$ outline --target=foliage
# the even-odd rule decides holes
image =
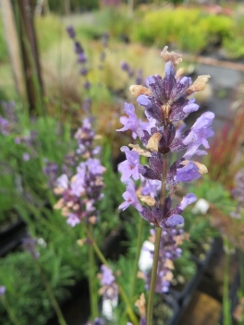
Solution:
[[[235,27],[230,29],[230,37],[225,39],[223,45],[224,49],[227,51],[227,55],[234,59],[244,58],[244,41],[243,37],[244,19],[244,11],[242,7],[242,10],[237,10],[237,12],[235,16],[234,17],[234,22],[235,22],[234,26]]]
[[[180,7],[173,10],[171,9],[166,9],[148,12],[142,17],[140,17],[139,23],[133,26],[132,36],[132,40],[141,42],[147,45],[156,44],[154,45],[169,44],[175,44],[178,48],[194,53],[200,52],[210,44],[215,44],[220,43],[229,38],[234,27],[234,23],[230,17],[220,16],[215,16],[207,14],[203,14],[199,9],[193,9]]]
[[[7,288],[6,296],[13,311],[22,325],[31,323],[40,324],[46,324],[47,320],[52,314],[52,309],[43,284],[40,280],[40,271],[30,255],[26,252],[17,252],[19,253],[12,254],[1,260],[0,277],[0,282],[5,284]],[[64,287],[72,284],[74,273],[70,266],[64,265],[56,255],[47,250],[43,250],[42,254],[42,258],[45,262],[45,269],[51,286],[56,296],[59,300],[63,300],[68,294],[67,289]],[[7,325],[12,324],[10,320],[4,317],[2,306],[0,303],[0,310],[1,320]]]
[[[90,1],[82,0],[69,0],[70,6],[71,11],[93,10],[98,8],[99,2],[98,0],[88,0]],[[49,4],[50,10],[56,12],[54,13],[62,14],[65,12],[64,3],[63,1],[61,6],[59,0],[49,0]]]
[[[36,17],[35,20],[35,27],[37,36],[38,44],[41,53],[42,53],[46,51],[51,47],[57,43],[61,41],[65,34],[64,26],[63,25],[58,17],[59,16],[51,15],[47,15],[49,16],[40,17]]]
[[[46,161],[55,162],[59,168],[58,176],[62,174],[62,166],[66,155],[74,150],[77,145],[68,123],[60,123],[50,117],[40,117],[29,120],[21,109],[15,109],[16,122],[12,122],[10,134],[0,134],[2,146],[0,157],[1,166],[4,166],[4,173],[0,187],[1,194],[0,219],[0,224],[13,222],[20,217],[28,224],[28,230],[33,237],[41,239],[47,246],[38,248],[41,254],[40,261],[45,271],[57,298],[61,301],[66,297],[67,287],[85,276],[88,270],[87,261],[87,244],[80,248],[77,244],[77,240],[85,236],[83,228],[78,226],[74,229],[66,224],[66,219],[61,216],[59,211],[52,209],[57,200],[48,184],[49,179],[45,176],[43,169]],[[44,289],[34,261],[27,254],[16,252],[1,260],[0,283],[4,283],[7,289],[7,298],[14,307],[14,312],[21,320],[25,324],[34,322],[33,317],[38,316],[35,320],[35,324],[45,324],[47,320],[52,314],[52,308]],[[118,202],[120,198],[117,194],[122,193],[121,184],[111,166],[111,153],[109,144],[104,146],[103,163],[107,167],[105,197],[99,206],[100,212],[98,228],[96,226],[96,241],[102,247],[103,238],[109,235],[109,232],[119,225],[119,216],[117,210]],[[28,153],[28,159],[22,158]],[[6,270],[10,270],[6,278]]]

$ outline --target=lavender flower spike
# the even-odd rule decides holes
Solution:
[[[188,77],[178,78],[176,72],[177,65],[182,61],[181,55],[168,51],[166,46],[161,54],[165,62],[165,76],[156,75],[147,77],[147,87],[139,85],[132,85],[129,90],[137,99],[138,104],[144,108],[148,122],[143,125],[138,119],[133,105],[126,104],[125,111],[128,117],[123,116],[120,121],[124,126],[118,131],[125,131],[129,129],[136,133],[144,148],[137,144],[130,145],[134,149],[132,150],[125,146],[121,150],[125,152],[126,160],[120,164],[118,169],[122,173],[121,182],[129,183],[123,196],[125,200],[119,208],[124,210],[131,205],[137,209],[142,217],[156,226],[164,229],[173,228],[185,222],[181,213],[187,205],[195,200],[195,196],[191,194],[183,199],[182,204],[171,209],[172,198],[180,182],[187,183],[199,178],[208,171],[205,166],[197,162],[188,160],[195,154],[201,155],[206,153],[198,148],[202,145],[207,149],[209,145],[207,139],[214,134],[211,126],[215,115],[211,112],[203,113],[189,130],[183,132],[180,126],[185,118],[191,113],[198,110],[199,106],[195,102],[195,98],[187,98],[194,93],[203,90],[210,76],[201,76],[194,82]],[[165,155],[182,151],[186,151],[182,158],[174,162],[169,168],[165,168]],[[148,165],[140,165],[140,156],[149,157]],[[142,180],[143,184],[138,189],[130,182]],[[166,185],[166,190],[161,187]]]
[[[66,29],[67,32],[70,38],[74,39],[76,35],[75,36],[75,31],[73,27],[74,26],[68,26]]]

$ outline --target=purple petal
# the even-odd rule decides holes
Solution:
[[[192,193],[188,193],[187,195],[183,197],[182,201],[180,203],[179,207],[182,211],[189,205],[193,203],[197,200],[197,196],[196,195]]]
[[[175,214],[173,215],[166,220],[166,225],[169,226],[175,227],[175,226],[179,225],[184,224],[184,219],[181,215]]]

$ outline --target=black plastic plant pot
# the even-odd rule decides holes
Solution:
[[[73,286],[69,290],[69,298],[62,302],[60,305],[63,315],[68,325],[84,325],[86,324],[90,314],[90,306],[88,282],[86,277],[78,282]],[[57,319],[56,315],[52,315],[54,316],[48,321],[46,325],[59,325],[58,319]]]
[[[0,257],[2,257],[9,253],[9,252],[13,250],[21,244],[23,238],[26,234],[26,225],[24,221],[20,220],[19,220],[13,224],[11,224],[8,228],[1,231],[0,232]]]
[[[216,242],[217,241],[213,240],[211,247],[208,252],[207,252],[204,260],[199,260],[196,256],[192,256],[192,257],[196,264],[197,268],[195,275],[186,283],[182,289],[183,290],[175,288],[170,286],[169,294],[173,296],[177,301],[179,305],[186,306],[188,305],[191,298],[198,285],[200,282],[204,272],[209,262],[209,261],[215,250]]]

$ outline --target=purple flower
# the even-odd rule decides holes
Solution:
[[[95,322],[88,322],[87,325],[102,325],[103,324],[102,319],[98,318],[97,318],[93,321]]]
[[[4,286],[0,286],[0,299],[3,295],[4,297],[4,295],[6,291],[6,287]]]
[[[188,193],[186,196],[185,195],[179,205],[179,209],[182,211],[189,205],[195,202],[197,199],[196,195],[193,193]]]
[[[79,53],[78,58],[78,63],[85,63],[87,60],[85,55],[83,51],[82,53]]]
[[[179,79],[174,86],[170,94],[170,101],[173,102],[177,101],[180,97],[184,96],[184,93],[185,95],[187,89],[190,87],[191,83],[192,83],[191,78],[187,77],[182,77],[184,78]]]
[[[89,81],[87,80],[86,80],[83,85],[84,89],[88,90],[89,88],[90,90],[91,85]]]
[[[29,161],[30,160],[30,156],[29,153],[24,153],[22,157],[24,161]]]
[[[123,182],[127,182],[130,178],[131,176],[134,180],[138,180],[139,178],[139,164],[140,166],[139,159],[139,155],[136,151],[132,150],[125,146],[124,145],[121,149],[122,152],[125,152],[126,158],[127,160],[119,164],[118,170],[122,173],[121,181]]]
[[[64,190],[68,188],[68,184],[69,182],[68,178],[66,174],[61,175],[57,180],[56,183],[56,187]]]
[[[37,239],[36,238],[32,238],[29,236],[25,238],[22,241],[22,245],[25,250],[28,251],[33,258],[34,259],[38,259],[40,255],[40,253],[36,251],[37,241]]]
[[[67,32],[70,38],[74,39],[76,35],[75,36],[75,31],[73,27],[74,26],[68,26],[66,29]]]
[[[187,183],[200,178],[202,176],[197,165],[193,162],[189,162],[188,164],[183,167],[177,169],[175,179],[176,183],[185,182]]]
[[[209,144],[207,140],[208,137],[212,137],[214,135],[214,131],[211,128],[212,123],[215,116],[214,113],[210,112],[205,112],[199,117],[191,128],[189,134],[185,137],[183,141],[182,141],[184,145],[188,145],[188,147],[187,151],[184,156],[186,159],[190,159],[194,154],[200,155],[205,154],[205,151],[198,150],[198,146],[202,145],[207,149],[209,148]]]
[[[75,227],[79,222],[80,224],[80,220],[75,214],[71,213],[69,215],[68,213],[67,225],[68,223],[71,227]]]
[[[74,49],[76,54],[78,55],[83,53],[84,51],[81,45],[78,41],[75,41],[74,44]]]
[[[90,173],[95,174],[93,175],[102,174],[105,170],[105,169],[101,164],[101,163],[99,159],[89,158],[86,163],[87,166]]]
[[[124,211],[125,210],[131,205],[136,208],[139,212],[142,211],[142,206],[139,201],[136,195],[135,188],[133,183],[128,183],[126,187],[126,191],[124,192],[123,197],[125,201],[119,206],[119,210],[120,209]]]
[[[4,111],[4,115],[6,119],[7,119],[10,124],[16,124],[18,120],[16,113],[15,105],[16,107],[16,105],[14,101],[4,102],[6,101],[1,101],[1,105],[2,105]]]
[[[143,84],[143,70],[141,69],[139,69],[137,73],[136,80],[136,84]]]
[[[146,196],[150,195],[152,198],[156,198],[158,194],[161,189],[162,183],[160,180],[155,180],[145,179],[144,177],[144,183],[141,191],[142,195]]]
[[[53,188],[55,184],[58,174],[58,165],[56,163],[50,162],[46,159],[44,159],[44,163],[45,165],[43,169],[43,173],[47,176],[48,180],[48,184],[50,188]]]
[[[115,277],[113,275],[112,270],[107,267],[106,265],[102,265],[101,268],[102,273],[101,284],[104,285],[110,286],[115,281]]]
[[[184,219],[181,215],[175,214],[174,214],[165,220],[167,221],[165,222],[167,226],[174,227],[178,226],[179,225],[184,224]]]
[[[127,72],[128,71],[130,70],[130,67],[128,63],[124,61],[122,62],[121,63],[121,69]]]
[[[8,121],[1,116],[0,117],[0,133],[5,136],[7,136],[9,134],[10,130],[10,125]]]
[[[80,70],[80,74],[83,76],[86,76],[88,73],[88,69],[84,67],[83,66]]]
[[[137,134],[138,131],[141,132],[140,129],[141,129],[140,122],[137,117],[135,113],[135,107],[131,104],[129,104],[125,103],[124,111],[128,116],[129,117],[123,116],[120,119],[121,124],[125,125],[121,129],[117,129],[117,131],[123,131],[130,130],[134,133]]]
[[[112,301],[117,300],[118,296],[118,287],[116,283],[115,278],[113,275],[112,270],[107,267],[106,265],[102,265],[101,267],[101,271],[100,278],[102,288],[100,289],[99,293],[103,295],[104,299],[108,299]]]
[[[85,185],[86,187],[85,180],[86,166],[82,163],[78,166],[77,170],[77,174],[72,178],[70,188],[71,190],[71,194],[79,198],[79,197],[85,193]],[[81,169],[81,165],[85,167]]]

